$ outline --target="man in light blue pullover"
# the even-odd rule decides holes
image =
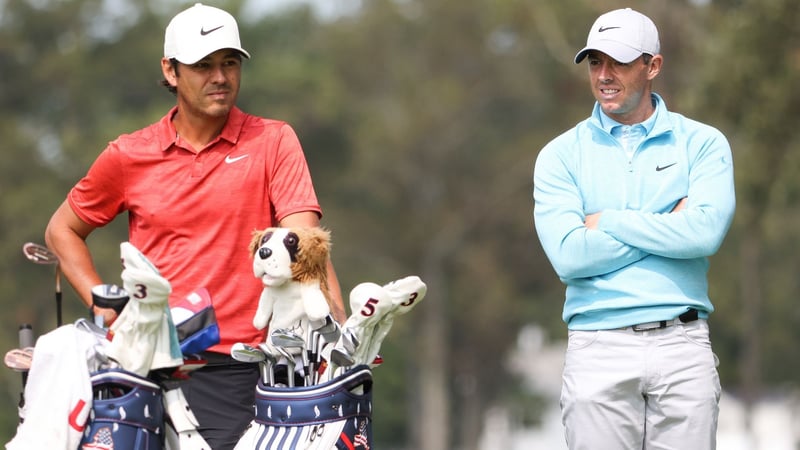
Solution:
[[[718,130],[668,110],[663,99],[652,91],[652,83],[663,67],[657,28],[649,18],[629,8],[601,14],[590,30],[586,46],[575,57],[575,64],[587,59],[590,85],[596,102],[591,116],[544,146],[534,168],[534,222],[542,247],[567,290],[563,316],[570,333],[564,368],[561,404],[567,442],[570,450],[715,449],[720,385],[706,319],[714,309],[708,297],[707,281],[708,257],[717,251],[732,221],[735,205],[732,158],[728,141]]]

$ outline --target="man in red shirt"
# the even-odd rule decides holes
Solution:
[[[319,227],[321,212],[301,145],[292,128],[284,122],[261,118],[244,113],[235,106],[240,85],[242,60],[250,55],[241,47],[237,23],[228,12],[198,4],[176,15],[166,29],[162,69],[165,86],[176,95],[177,103],[159,122],[111,142],[54,213],[46,230],[46,242],[59,258],[61,269],[87,307],[92,305],[91,287],[102,284],[85,241],[89,234],[124,212],[128,213],[129,239],[159,270],[172,286],[171,303],[184,298],[196,288],[205,287],[211,294],[220,330],[221,343],[209,349],[207,366],[195,372],[182,388],[199,423],[201,433],[214,450],[232,448],[253,416],[254,388],[259,374],[255,365],[238,363],[229,356],[232,344],[239,342],[254,344],[265,340],[265,331],[256,330],[251,323],[263,285],[254,277],[248,247],[252,231],[272,226],[295,227]],[[329,260],[328,273],[333,315],[341,323],[346,318],[337,277]],[[93,308],[108,324],[116,318],[113,309]]]

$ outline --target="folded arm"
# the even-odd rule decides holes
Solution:
[[[534,176],[534,220],[538,236],[545,252],[558,276],[562,279],[583,278],[601,275],[614,271],[647,257],[649,253],[621,241],[606,233],[587,227],[585,220],[593,221],[594,217],[586,215],[583,209],[583,203],[579,190],[566,167],[553,153],[542,152],[537,161]]]
[[[652,254],[670,258],[684,259],[710,256],[716,252],[722,243],[732,221],[735,209],[735,200],[733,171],[729,148],[725,139],[712,141],[700,152],[690,168],[687,197],[680,202],[679,207],[665,213],[656,213],[634,210],[606,210],[598,217],[591,218],[593,226],[617,240]]]

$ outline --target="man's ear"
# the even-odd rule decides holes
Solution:
[[[648,69],[648,79],[653,80],[660,72],[663,62],[663,57],[659,54],[652,56]]]
[[[161,63],[162,73],[165,79],[171,86],[176,87],[177,85],[177,75],[174,66],[168,58],[162,58]]]

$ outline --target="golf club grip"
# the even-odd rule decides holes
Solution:
[[[31,324],[24,324],[19,327],[18,337],[19,339],[19,348],[22,349],[35,347],[35,340]],[[27,383],[28,375],[28,371],[23,371],[21,374],[23,390]],[[19,408],[25,407],[24,397],[23,393],[20,393],[20,399],[18,404]]]
[[[128,301],[128,298],[120,299],[112,299],[100,297],[94,297],[93,300],[94,306],[101,308],[109,308],[114,310],[118,315],[123,310]]]
[[[57,290],[55,296],[56,303],[57,321],[57,326],[59,327],[63,324],[62,315],[62,294],[60,290]]]
[[[19,327],[19,348],[23,349],[31,347],[34,347],[34,337],[32,327],[30,324],[24,324]]]

